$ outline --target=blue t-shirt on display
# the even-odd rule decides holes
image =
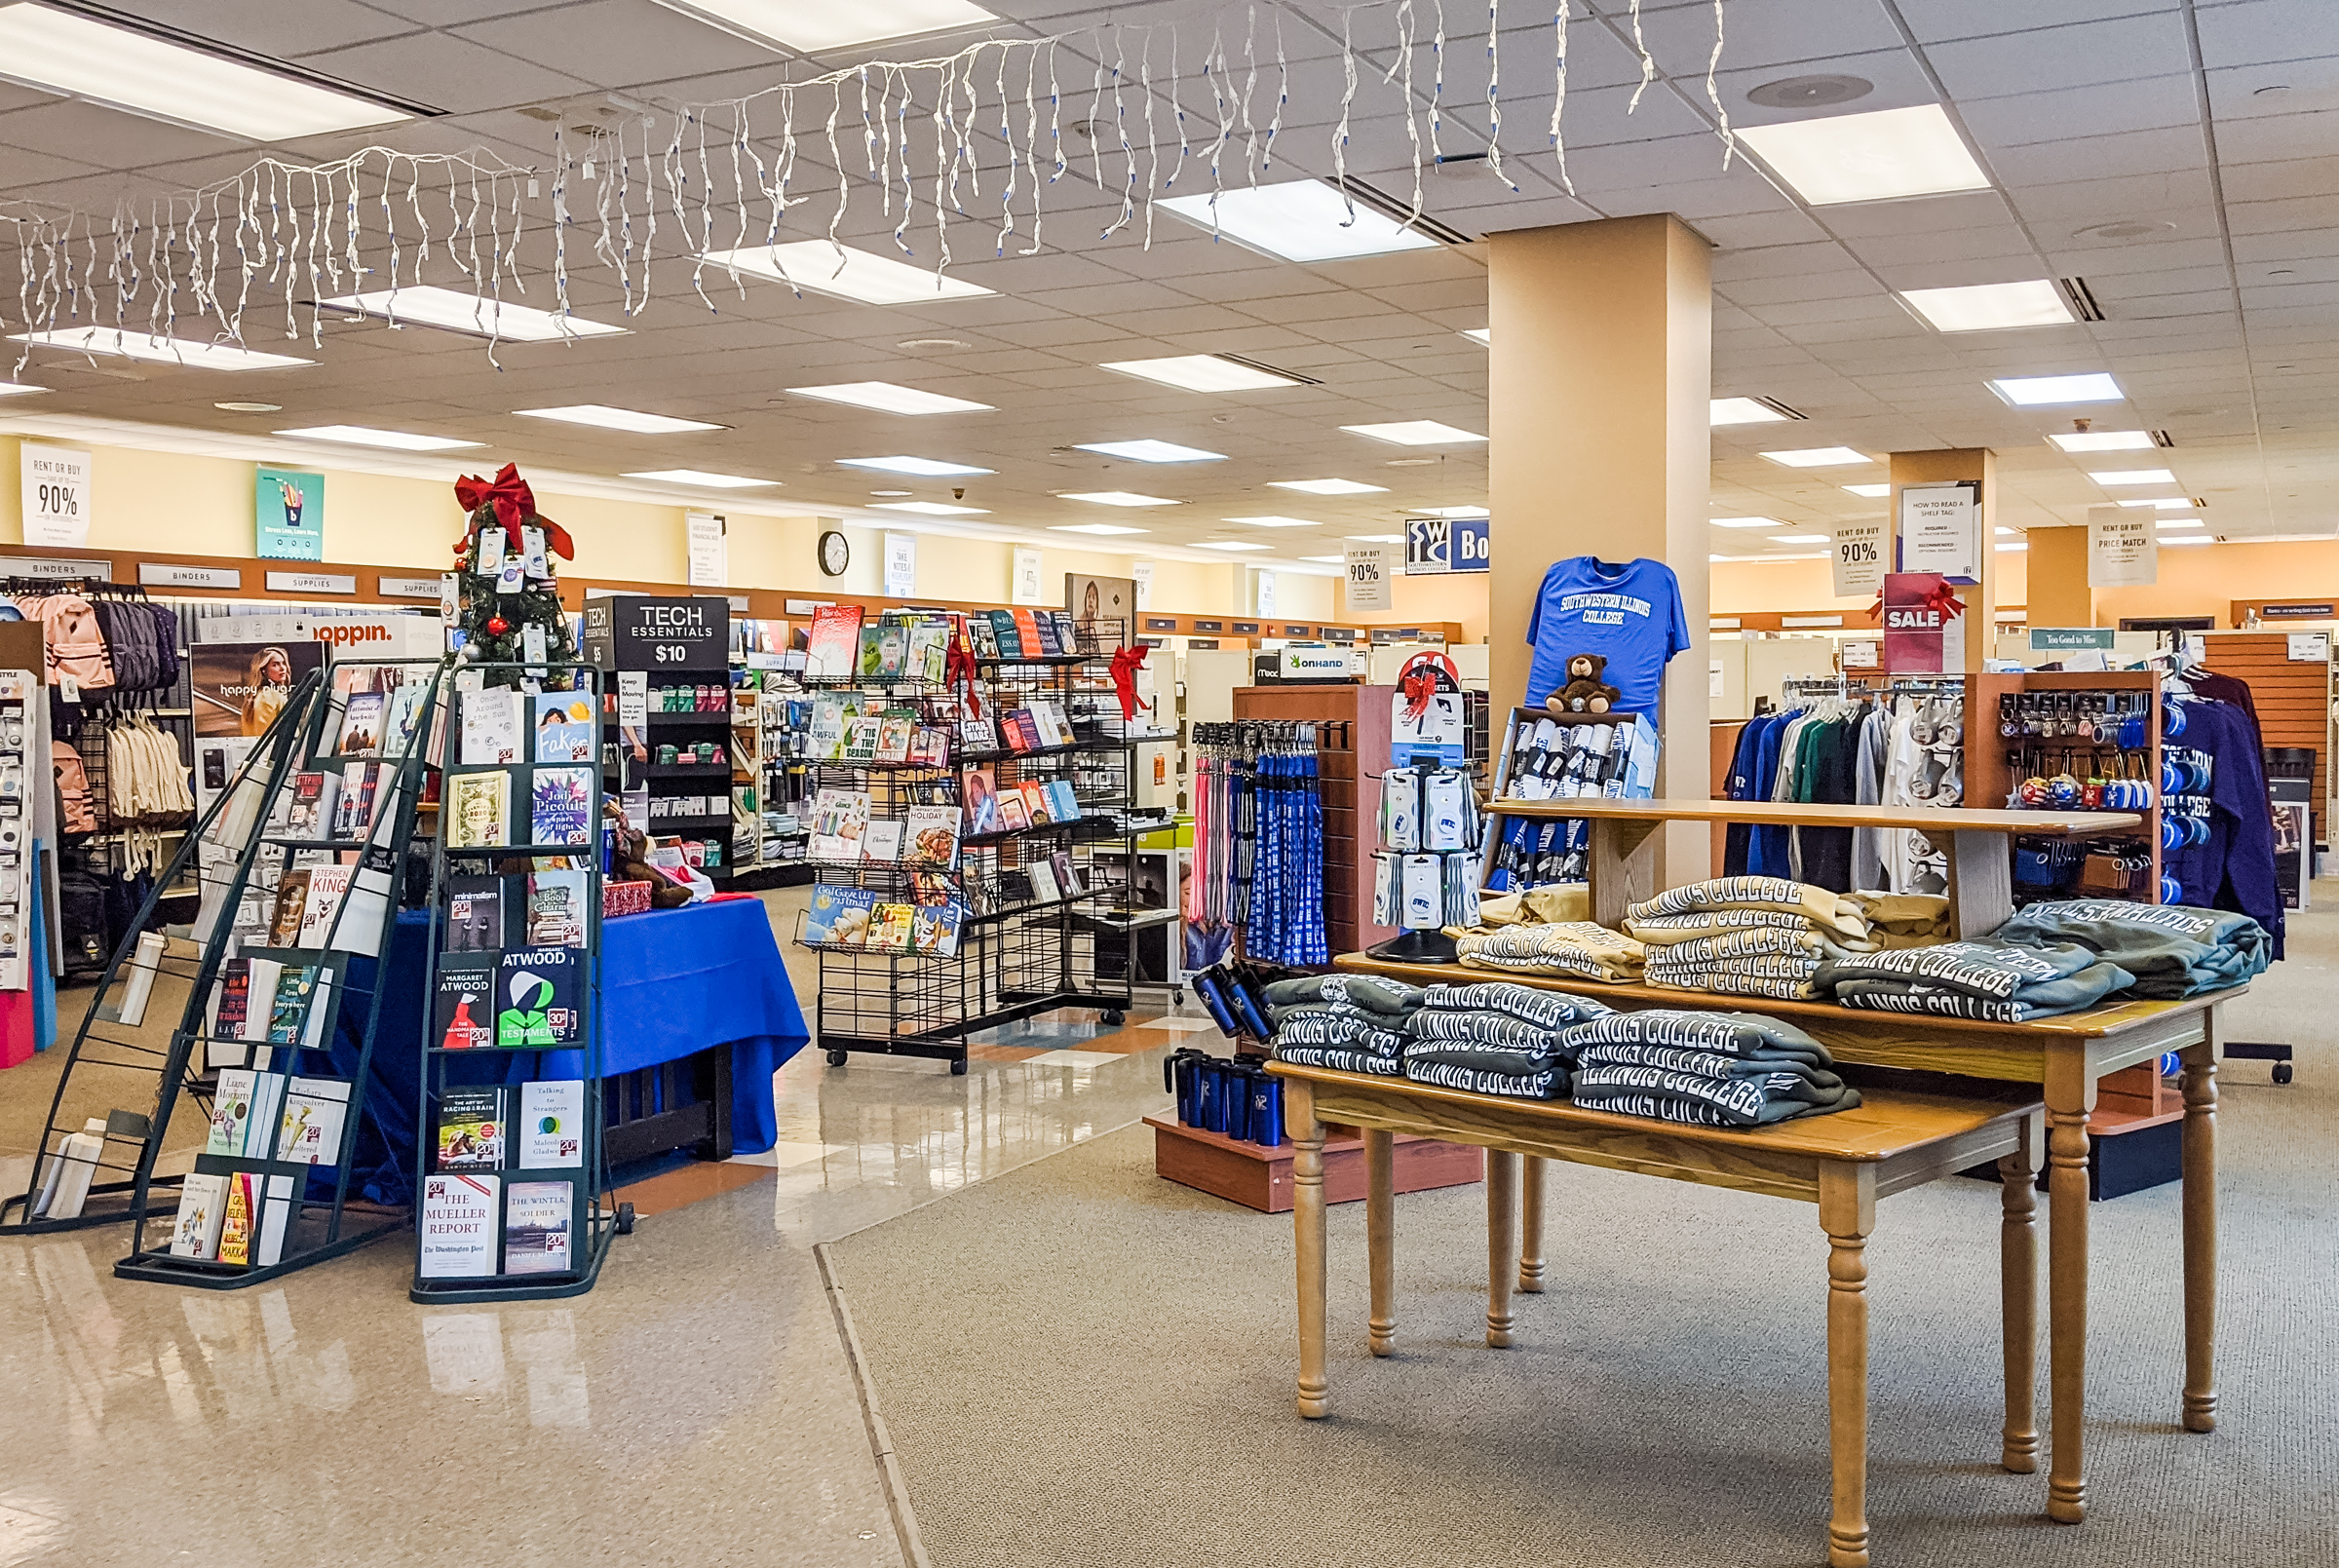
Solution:
[[[1640,557],[1627,564],[1608,563],[1588,555],[1559,560],[1548,570],[1530,618],[1526,638],[1534,648],[1525,702],[1535,708],[1567,683],[1566,661],[1578,652],[1602,655],[1608,661],[1600,678],[1621,691],[1615,709],[1655,715],[1666,663],[1692,645],[1675,574],[1664,563]]]

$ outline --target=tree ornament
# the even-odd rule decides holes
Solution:
[[[490,635],[501,637],[511,630],[510,623],[501,616],[493,616],[486,623],[486,630]]]

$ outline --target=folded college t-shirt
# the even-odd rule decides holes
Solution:
[[[1994,934],[2000,941],[2035,945],[2062,942],[2078,943],[2135,976],[2130,995],[2143,998],[2175,999],[2239,983],[2265,970],[2272,957],[2271,937],[2260,924],[2246,915],[2185,905],[2151,905],[2112,899],[2075,899],[2035,903],[2018,912]]]

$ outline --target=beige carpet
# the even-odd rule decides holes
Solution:
[[[1821,1558],[1828,1479],[1823,1391],[1823,1241],[1807,1206],[1573,1166],[1554,1170],[1551,1292],[1520,1299],[1519,1346],[1502,1353],[1482,1347],[1482,1196],[1477,1188],[1400,1199],[1400,1356],[1377,1363],[1365,1354],[1361,1205],[1333,1212],[1331,1420],[1304,1424],[1293,1414],[1290,1226],[1154,1178],[1149,1130],[1132,1128],[840,1242],[833,1250],[936,1568],[1358,1563],[1622,1568],[1810,1563]],[[2174,1428],[2181,1370],[2174,1187],[2095,1205],[2090,1524],[2073,1530],[2043,1519],[2046,1480],[1997,1471],[1996,1189],[1955,1180],[1886,1201],[1872,1246],[1871,1518],[1879,1566],[2339,1564],[2339,1306],[2333,1300],[2339,1056],[2320,1014],[2339,917],[2304,920],[2291,963],[2238,1012],[2239,1034],[2299,1043],[2299,1082],[2271,1089],[2264,1064],[2231,1063],[2223,1074],[2221,1431],[2200,1437]]]

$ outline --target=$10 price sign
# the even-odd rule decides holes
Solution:
[[[1885,557],[1890,545],[1884,520],[1837,523],[1833,531],[1832,568],[1834,593],[1841,597],[1880,592],[1887,565]]]

